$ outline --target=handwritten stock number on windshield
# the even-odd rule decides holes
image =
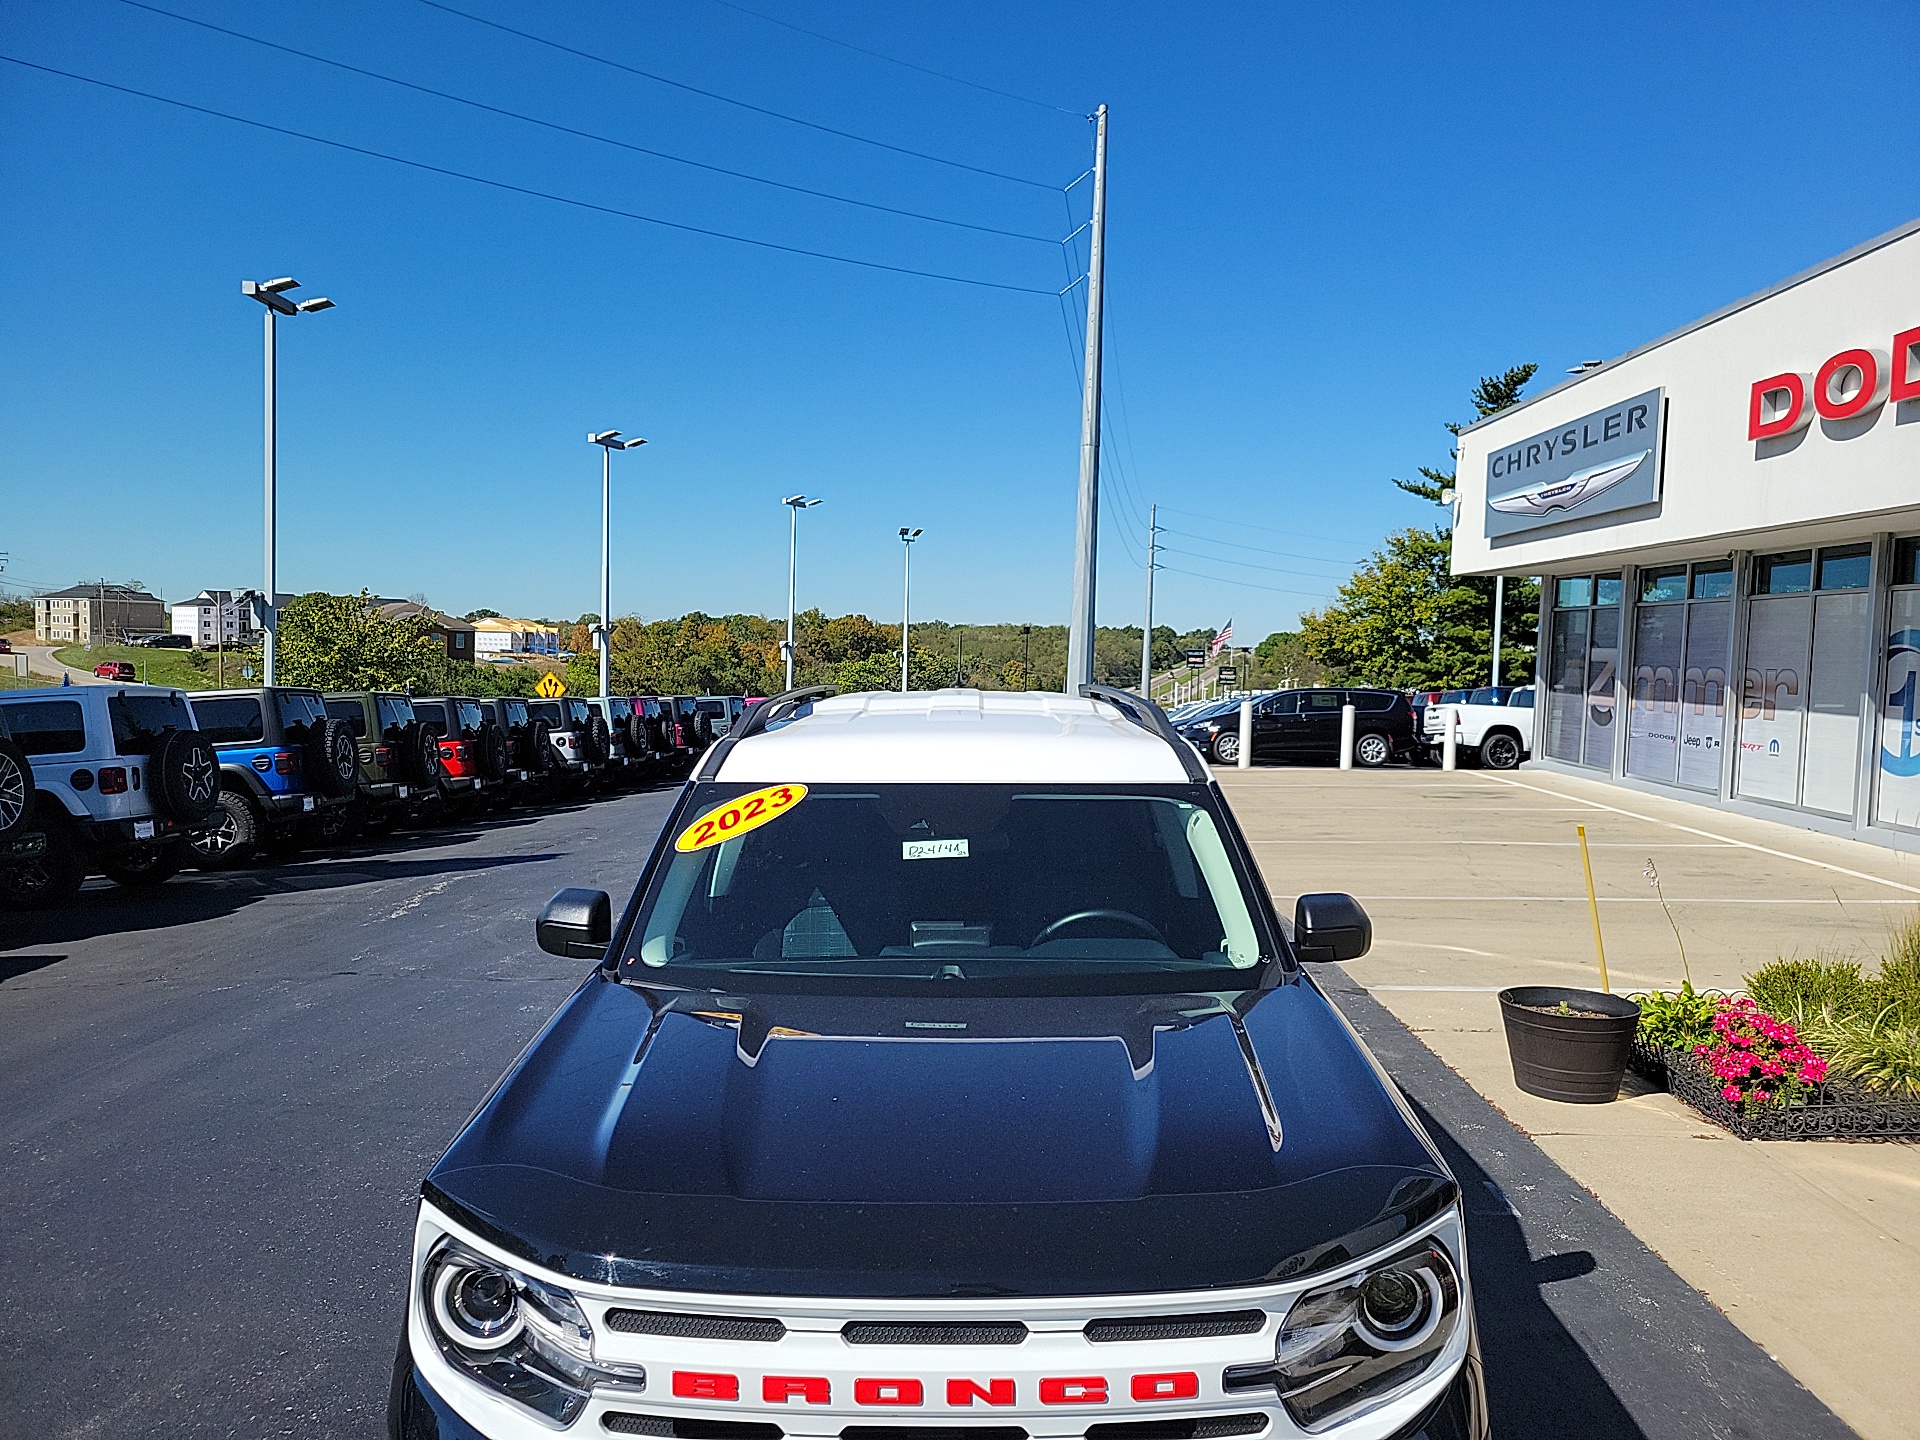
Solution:
[[[738,797],[692,822],[677,837],[674,848],[681,852],[694,852],[746,833],[768,823],[797,805],[807,795],[807,787],[801,783],[766,787]]]

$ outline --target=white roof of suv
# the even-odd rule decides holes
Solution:
[[[929,692],[851,694],[818,700],[800,717],[778,721],[729,748],[714,779],[725,782],[1107,784],[1191,784],[1183,759],[1166,738],[1129,719],[1111,704],[1056,694],[949,689]]]

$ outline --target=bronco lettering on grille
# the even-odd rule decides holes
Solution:
[[[925,1407],[927,1382],[911,1377],[861,1377],[853,1381],[853,1402],[863,1407]],[[944,1380],[945,1407],[968,1408],[979,1402],[989,1406],[1011,1406],[1017,1403],[1017,1385],[1013,1378],[950,1377]],[[1036,1396],[1042,1405],[1103,1405],[1109,1403],[1110,1379],[1100,1375],[1041,1377]],[[1196,1399],[1200,1393],[1197,1371],[1134,1374],[1127,1377],[1127,1392],[1133,1401],[1147,1403]],[[796,1400],[809,1405],[829,1405],[833,1398],[829,1377],[768,1375],[760,1381],[763,1402],[782,1405]],[[674,1371],[671,1390],[676,1398],[737,1402],[740,1397],[740,1378],[731,1373]]]

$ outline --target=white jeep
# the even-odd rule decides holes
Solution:
[[[168,879],[187,860],[183,839],[212,823],[219,813],[220,769],[216,750],[198,730],[188,697],[180,690],[142,686],[87,686],[10,692],[0,699],[0,723],[31,766],[34,795],[30,829],[45,838],[0,866],[0,898],[20,906],[54,905],[72,897],[88,874],[99,872],[123,885],[154,885]]]

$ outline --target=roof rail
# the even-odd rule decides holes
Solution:
[[[1177,734],[1162,709],[1149,699],[1117,687],[1089,683],[1080,687],[1081,697],[1109,703],[1131,721],[1168,742],[1179,756],[1189,779],[1197,783],[1207,783],[1211,777],[1194,748]]]
[[[737,723],[730,727],[729,733],[711,748],[694,778],[699,781],[710,781],[715,778],[727,754],[736,743],[763,731],[776,719],[787,718],[803,704],[810,700],[828,698],[840,693],[836,687],[822,685],[795,688],[749,706]]]

